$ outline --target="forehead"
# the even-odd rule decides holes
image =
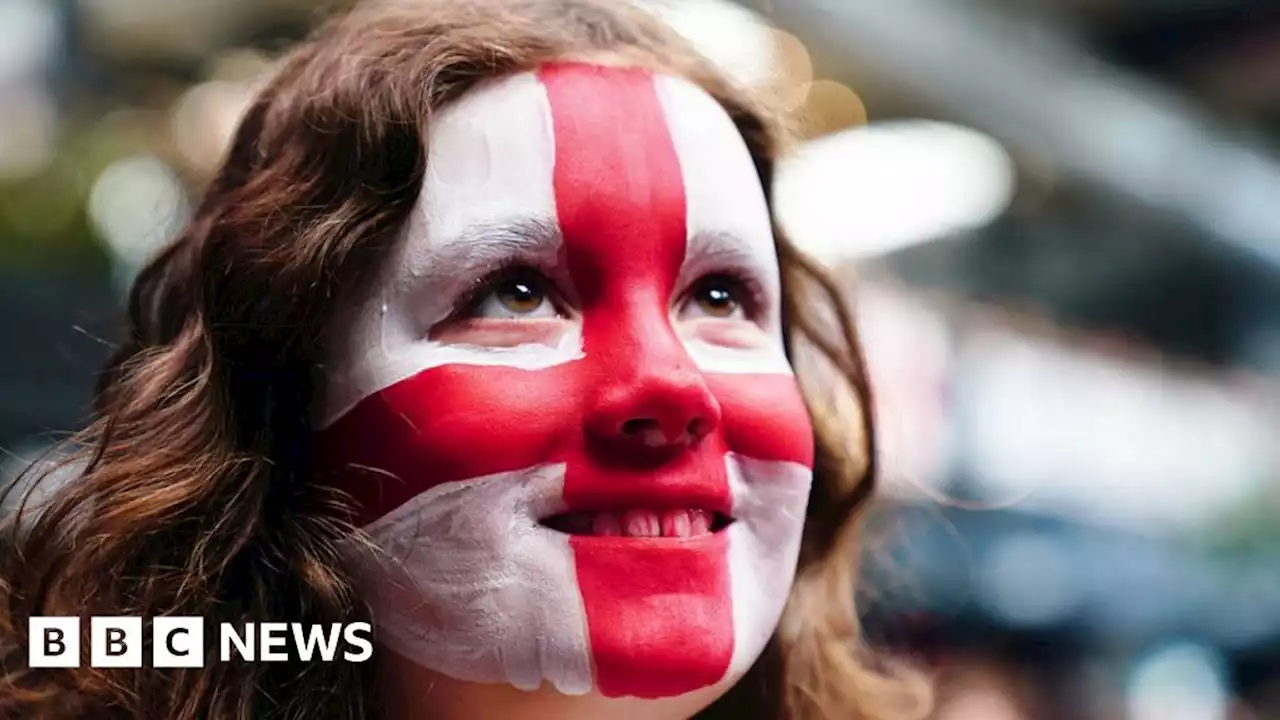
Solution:
[[[434,245],[464,236],[469,228],[531,218],[557,220],[555,180],[557,152],[562,162],[569,154],[597,160],[603,171],[595,181],[599,197],[625,184],[628,197],[638,203],[651,202],[673,185],[683,194],[685,222],[691,240],[704,233],[732,237],[766,256],[773,252],[768,209],[752,156],[729,115],[713,97],[688,80],[626,68],[608,68],[567,64],[549,82],[545,73],[523,73],[481,85],[434,117],[428,133],[428,166],[422,194],[424,228],[418,239]],[[653,173],[622,160],[647,150],[673,152],[678,160],[677,173]],[[636,122],[608,123],[592,103],[613,102],[624,116],[656,116],[661,126],[640,131]],[[608,87],[607,97],[601,96],[600,87]]]

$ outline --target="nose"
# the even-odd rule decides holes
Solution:
[[[588,430],[598,438],[612,444],[637,449],[679,448],[693,446],[719,427],[722,410],[699,371],[689,363],[679,367],[655,368],[640,376],[613,382],[601,389],[588,418]]]

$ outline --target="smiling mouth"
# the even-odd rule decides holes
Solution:
[[[711,510],[674,508],[670,509],[632,509],[621,511],[570,512],[553,516],[540,521],[543,526],[562,533],[578,536],[648,538],[692,538],[720,532],[734,522],[733,518]]]

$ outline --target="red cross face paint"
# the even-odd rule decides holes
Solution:
[[[758,656],[775,628],[792,583],[812,473],[813,435],[806,409],[783,350],[777,261],[766,202],[749,152],[729,117],[713,98],[686,81],[633,69],[564,62],[482,86],[434,117],[430,131],[428,166],[418,208],[380,282],[338,325],[321,432],[322,464],[356,500],[378,552],[359,554],[383,642],[401,654],[452,678],[535,689],[547,681],[563,693],[646,698],[672,697],[740,677]]]

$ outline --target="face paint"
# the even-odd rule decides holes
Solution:
[[[740,676],[758,657],[778,621],[792,582],[811,477],[813,428],[782,349],[777,264],[768,212],[751,157],[730,119],[712,97],[685,81],[631,69],[565,63],[477,88],[434,118],[419,209],[376,291],[340,324],[321,431],[322,465],[355,500],[377,551],[352,550],[362,568],[383,643],[424,666],[458,679],[534,689],[546,681],[564,693],[651,698],[675,696]],[[552,279],[572,306],[563,318],[489,322],[519,342],[467,342],[475,335],[438,333],[466,288],[491,270],[513,265],[533,267]],[[685,319],[672,309],[695,281],[716,272],[747,275],[761,298],[751,325]],[[566,534],[543,523],[554,516],[610,535]],[[733,519],[729,526],[689,535],[713,513]],[[683,537],[617,537],[624,524],[634,531]]]

